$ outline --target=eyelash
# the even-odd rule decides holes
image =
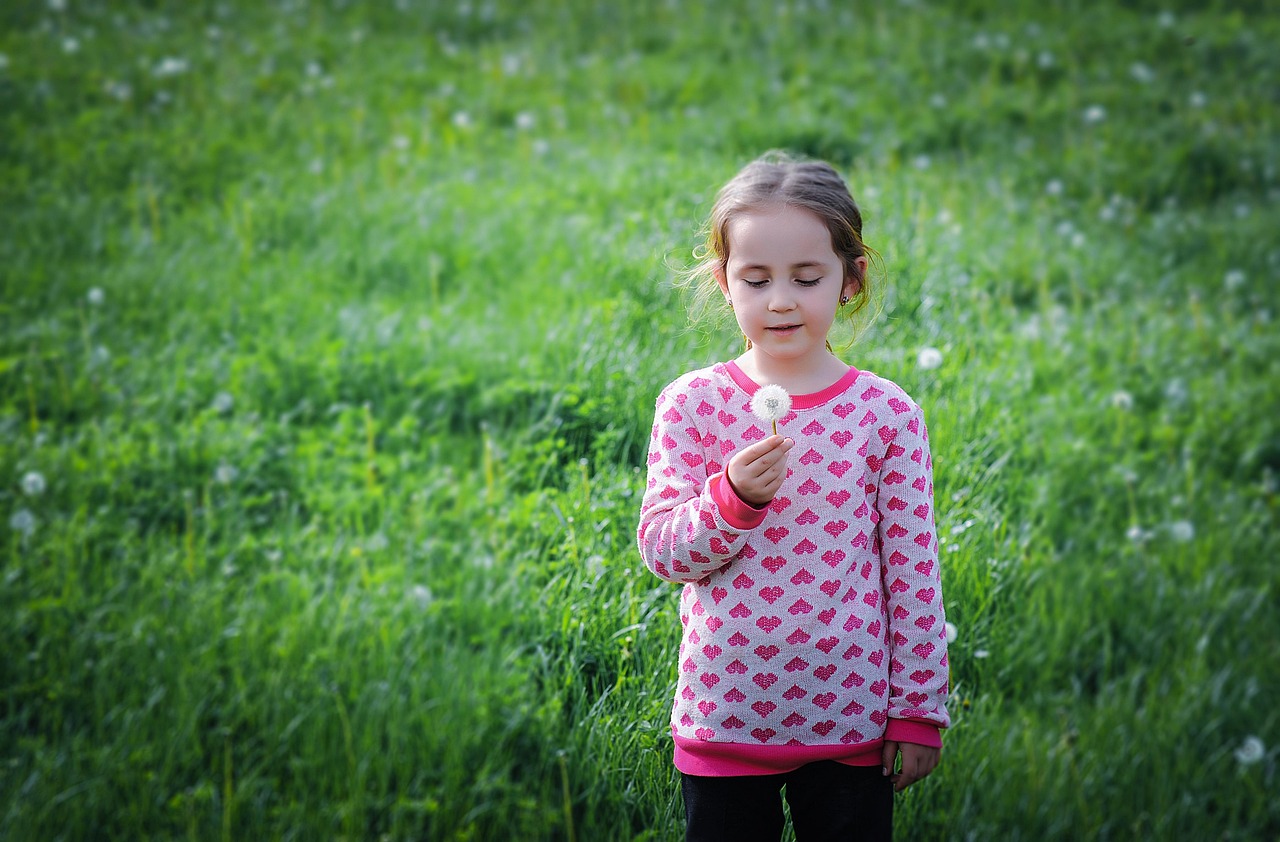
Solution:
[[[811,287],[815,286],[821,282],[822,278],[820,277],[815,279],[810,280],[794,279],[794,281],[804,287]],[[750,288],[762,288],[765,284],[769,282],[768,279],[758,281],[747,279],[742,279],[743,283],[747,284]]]

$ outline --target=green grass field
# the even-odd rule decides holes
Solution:
[[[847,176],[884,263],[882,312],[844,358],[899,382],[925,407],[932,435],[947,614],[960,633],[951,650],[954,718],[938,772],[897,799],[900,839],[1272,839],[1280,837],[1280,523],[1280,52],[1280,17],[1260,3],[809,2],[385,2],[15,2],[0,9],[0,839],[669,840],[684,825],[666,722],[675,678],[676,589],[646,572],[633,545],[653,399],[681,371],[739,353],[731,318],[691,319],[672,278],[688,261],[716,188],[769,147],[829,158]],[[922,348],[941,351],[940,367],[917,365]]]

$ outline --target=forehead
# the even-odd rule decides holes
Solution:
[[[788,206],[772,206],[741,212],[733,217],[726,228],[731,263],[782,267],[807,262],[837,262],[827,225],[815,214],[807,209]]]

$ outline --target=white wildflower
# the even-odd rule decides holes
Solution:
[[[930,98],[930,105],[936,109],[944,109],[947,105],[947,98],[941,93],[934,93]]]
[[[1265,754],[1265,744],[1256,736],[1250,734],[1234,752],[1235,758],[1240,765],[1247,766],[1255,764],[1261,761]]]
[[[34,515],[28,510],[24,508],[16,511],[12,514],[9,520],[9,526],[13,531],[21,534],[24,538],[28,538],[35,530],[37,526],[37,521]]]
[[[1130,68],[1130,74],[1133,79],[1140,83],[1151,83],[1155,78],[1155,74],[1151,67],[1141,62],[1134,62]]]
[[[229,392],[221,391],[216,394],[210,407],[216,412],[220,414],[225,414],[231,411],[234,405],[234,398]]]
[[[45,491],[47,486],[45,478],[40,473],[33,471],[29,471],[23,477],[21,483],[23,493],[29,496],[37,496],[41,494]]]
[[[66,37],[62,43],[62,47],[65,53],[69,54],[73,54],[79,51],[80,43],[75,37]]]
[[[990,652],[985,649],[978,649],[973,652],[973,657],[976,659],[985,659],[990,656]]]
[[[408,149],[410,145],[410,141],[408,137],[404,135],[397,135],[393,137],[391,142],[393,147],[398,150],[403,151]]]
[[[305,67],[305,74],[310,78],[317,78],[321,76],[323,72],[321,65],[315,61],[309,61]]]
[[[1194,525],[1190,522],[1185,520],[1178,520],[1169,524],[1168,529],[1170,536],[1175,540],[1179,542],[1184,543],[1191,541],[1194,537],[1195,533]]]
[[[1037,57],[1037,64],[1042,69],[1047,69],[1053,67],[1056,62],[1052,53],[1048,51],[1041,51]]]
[[[1204,107],[1207,103],[1207,97],[1203,92],[1195,91],[1189,95],[1188,102],[1190,107],[1198,109]]]
[[[1134,401],[1132,395],[1128,391],[1122,390],[1116,390],[1110,397],[1110,402],[1113,407],[1125,411],[1132,409]]]
[[[225,462],[221,462],[215,471],[215,481],[223,485],[229,485],[238,477],[238,470],[233,466]]]
[[[1058,179],[1051,179],[1046,185],[1046,192],[1052,196],[1059,196],[1063,193],[1064,187],[1063,182]]]
[[[528,111],[520,111],[515,118],[515,125],[517,129],[524,131],[530,130],[534,128],[536,124],[536,120],[533,114]]]
[[[430,589],[424,585],[419,584],[414,586],[410,589],[410,595],[423,609],[433,601],[433,595]]]
[[[153,75],[160,78],[170,77],[183,74],[189,69],[189,63],[184,59],[173,57],[166,57],[159,62],[153,70]]]
[[[1105,120],[1107,116],[1105,108],[1099,105],[1092,105],[1083,112],[1083,118],[1086,123],[1091,124],[1098,124]]]
[[[941,351],[933,347],[925,347],[918,352],[917,359],[917,365],[924,370],[932,370],[941,366],[943,362],[943,355]]]
[[[99,306],[103,304],[105,300],[105,295],[103,290],[96,286],[89,289],[86,295],[86,299],[90,305]]]
[[[103,89],[105,94],[121,102],[128,101],[132,95],[132,87],[127,83],[109,79],[104,84]]]
[[[1162,28],[1168,29],[1173,27],[1176,23],[1176,19],[1173,13],[1167,10],[1165,10],[1160,12],[1157,18],[1157,24]]]
[[[924,154],[921,154],[914,157],[912,163],[916,169],[921,170],[927,169],[931,164],[931,160],[929,156]]]
[[[1127,529],[1126,533],[1126,537],[1137,544],[1143,541],[1147,538],[1147,533],[1141,526],[1134,524]]]
[[[752,398],[750,402],[750,411],[760,419],[773,423],[773,433],[777,435],[777,421],[786,416],[791,410],[791,397],[783,387],[775,384],[770,384],[761,387]]]
[[[956,626],[949,621],[945,623],[945,636],[948,644],[955,642],[958,636],[958,631]]]
[[[370,552],[379,552],[386,549],[388,545],[388,540],[383,532],[377,532],[370,536],[366,543],[366,549]]]
[[[453,114],[452,121],[454,126],[463,129],[468,128],[473,124],[470,115],[464,111],[460,111]]]

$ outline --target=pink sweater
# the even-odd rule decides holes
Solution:
[[[758,510],[736,497],[723,469],[736,449],[768,436],[765,423],[752,416],[747,405],[758,387],[732,362],[688,373],[664,388],[657,401],[638,535],[639,549],[648,568],[664,580],[683,583],[678,685],[671,718],[678,769],[693,775],[739,775],[787,771],[814,760],[831,759],[855,765],[875,765],[885,738],[938,746],[938,729],[947,727],[948,660],[932,501],[932,465],[922,410],[893,382],[852,368],[839,382],[817,394],[792,396],[792,412],[778,423],[779,433],[795,439],[787,476],[771,504]]]

